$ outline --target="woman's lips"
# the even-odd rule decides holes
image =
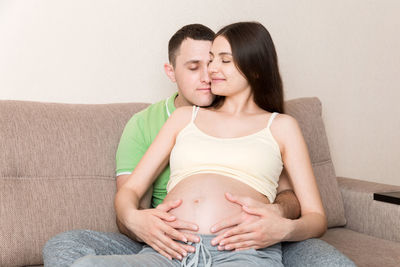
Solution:
[[[225,81],[225,79],[219,78],[213,78],[211,82],[213,83],[217,83]]]

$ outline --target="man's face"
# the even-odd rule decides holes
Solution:
[[[207,106],[211,104],[214,98],[211,92],[210,81],[208,74],[207,66],[210,58],[209,53],[212,41],[194,40],[187,37],[182,43],[176,54],[175,63],[175,68],[168,64],[166,64],[166,72],[172,81],[177,83],[178,91],[178,96],[174,104],[178,107],[186,105],[190,105]],[[167,65],[169,65],[172,69],[168,74]]]

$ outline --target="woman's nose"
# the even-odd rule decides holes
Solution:
[[[216,71],[216,63],[215,65],[214,61],[211,61],[208,65],[208,73],[215,73]]]

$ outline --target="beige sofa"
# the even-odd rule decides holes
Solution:
[[[125,124],[132,115],[148,105],[141,103],[106,104],[103,105],[42,103],[19,101],[0,101],[0,266],[43,265],[41,251],[46,241],[55,234],[72,229],[91,229],[101,231],[117,231],[113,202],[115,191],[115,167],[114,158],[119,139]],[[322,239],[333,245],[349,257],[359,266],[400,266],[400,205],[390,204],[373,200],[373,192],[400,190],[400,187],[366,182],[347,178],[336,178],[333,167],[321,114],[321,102],[316,98],[303,98],[286,102],[287,111],[299,121],[308,145],[315,173],[328,217],[329,229]]]

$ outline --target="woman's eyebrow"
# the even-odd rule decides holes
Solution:
[[[223,55],[227,55],[232,56],[232,53],[226,52],[221,52],[219,53],[218,54],[218,55],[223,56]],[[213,52],[210,51],[210,53],[209,51],[210,55],[214,56]]]

